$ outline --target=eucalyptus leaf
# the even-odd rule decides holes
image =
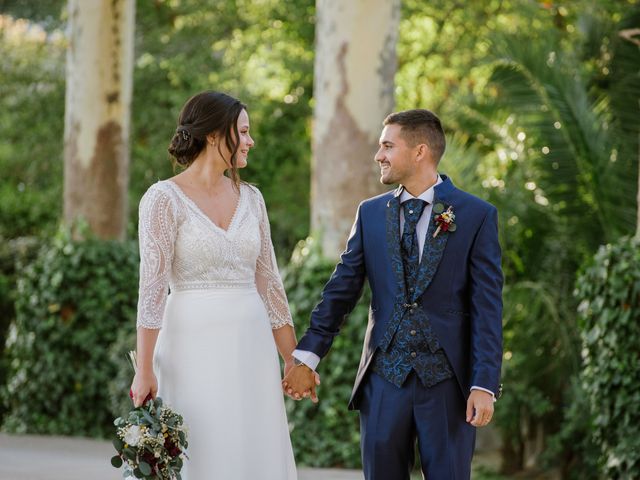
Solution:
[[[144,417],[148,422],[150,425],[154,425],[157,421],[157,419],[153,416],[146,410],[142,410],[142,413]]]
[[[136,458],[136,453],[132,448],[128,447],[125,447],[122,452],[127,459],[130,460],[135,460]]]
[[[139,468],[142,474],[146,476],[151,475],[152,470],[150,465],[147,463],[143,461],[142,460],[139,464]]]

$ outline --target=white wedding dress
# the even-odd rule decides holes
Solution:
[[[256,188],[242,183],[236,210],[227,231],[214,224],[194,202],[170,179],[151,185],[140,202],[140,284],[137,326],[160,330],[155,352],[154,365],[159,384],[159,396],[177,412],[183,415],[188,431],[188,457],[182,471],[183,480],[285,480],[297,478],[282,392],[280,367],[272,330],[292,323],[286,297],[276,264],[264,200]]]

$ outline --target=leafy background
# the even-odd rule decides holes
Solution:
[[[504,379],[506,393],[497,410],[496,427],[501,440],[503,475],[527,469],[557,471],[565,478],[635,478],[639,476],[636,451],[637,370],[631,358],[617,353],[635,350],[640,320],[637,302],[619,303],[619,295],[638,296],[637,244],[624,239],[635,232],[639,139],[640,57],[638,46],[618,35],[622,30],[640,27],[640,6],[633,0],[491,0],[475,2],[403,0],[396,80],[396,108],[430,107],[443,119],[449,144],[442,168],[461,187],[493,203],[499,208],[505,278]],[[0,361],[0,384],[5,384],[0,414],[4,430],[104,435],[106,422],[87,427],[76,415],[73,402],[91,398],[88,387],[78,394],[71,372],[61,365],[60,377],[37,374],[40,362],[57,362],[69,355],[82,358],[84,340],[105,348],[99,378],[116,378],[102,389],[111,392],[101,405],[104,420],[126,407],[121,394],[130,376],[122,353],[132,346],[135,299],[135,247],[128,245],[77,244],[58,230],[62,197],[62,144],[64,109],[65,14],[63,1],[37,2],[0,0],[0,132],[0,340],[10,337]],[[138,199],[150,184],[173,173],[165,150],[181,105],[191,93],[215,87],[238,96],[248,105],[257,146],[243,177],[261,187],[268,205],[275,245],[300,335],[332,264],[319,256],[309,231],[310,128],[312,120],[315,2],[262,0],[156,0],[137,3],[131,161],[129,238],[135,243]],[[297,459],[307,465],[350,466],[359,465],[357,417],[347,415],[346,403],[358,358],[366,313],[361,305],[350,319],[343,335],[321,367],[323,396],[320,405],[288,405]],[[65,329],[64,315],[47,310],[67,296],[80,303],[91,271],[69,272],[73,265],[61,252],[65,247],[105,263],[104,268],[129,268],[111,294],[119,300],[110,333],[88,323],[82,337],[71,345],[56,343]],[[11,389],[28,375],[34,391],[48,392],[48,410]],[[304,423],[314,426],[315,443],[300,432]],[[32,336],[42,338],[41,350],[27,349]],[[89,312],[110,311],[98,299]],[[69,277],[70,292],[52,280]],[[603,411],[595,407],[605,398],[613,403]]]

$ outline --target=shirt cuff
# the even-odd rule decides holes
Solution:
[[[478,390],[483,391],[492,395],[494,403],[496,400],[494,392],[484,388],[476,386],[472,386],[470,389],[471,391],[476,390]]]
[[[292,354],[292,356],[299,360],[310,368],[315,371],[320,361],[320,357],[314,353],[310,351],[301,350],[295,349]]]

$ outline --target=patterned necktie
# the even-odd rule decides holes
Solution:
[[[401,242],[402,257],[405,274],[405,282],[408,288],[414,286],[415,280],[419,265],[419,245],[416,230],[417,224],[427,203],[423,200],[415,198],[406,201],[402,203],[404,218],[404,224]]]

